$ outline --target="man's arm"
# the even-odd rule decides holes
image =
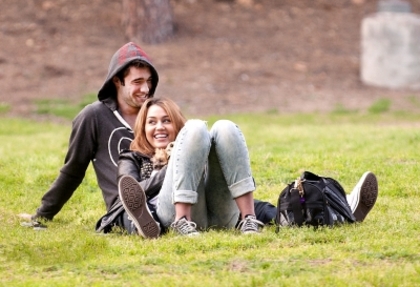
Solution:
[[[69,148],[65,160],[64,165],[61,169],[59,175],[42,198],[41,205],[37,210],[33,218],[39,217],[51,220],[62,208],[64,204],[68,201],[82,181],[85,175],[88,166],[95,153],[97,144],[97,136],[96,119],[94,109],[87,105],[73,121],[71,135],[69,141]]]

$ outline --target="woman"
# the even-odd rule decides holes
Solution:
[[[161,223],[165,229],[170,228],[183,235],[199,235],[197,229],[218,228],[233,228],[239,221],[238,228],[244,233],[258,233],[263,223],[255,218],[253,195],[255,184],[252,177],[248,152],[245,140],[239,128],[232,122],[225,120],[217,121],[208,132],[206,122],[199,120],[186,120],[177,105],[169,99],[151,98],[144,103],[137,118],[134,131],[135,136],[129,150],[121,153],[119,164],[119,194],[124,207],[140,235],[147,237],[158,237]],[[173,141],[174,143],[167,166],[160,170],[153,169],[152,159],[157,149],[164,149]]]

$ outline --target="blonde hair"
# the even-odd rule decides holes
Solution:
[[[145,130],[146,121],[149,108],[154,105],[157,105],[162,108],[166,112],[174,127],[175,137],[177,136],[179,132],[185,124],[186,120],[179,107],[175,102],[167,98],[150,98],[144,102],[137,116],[134,128],[134,139],[130,145],[130,149],[144,154],[149,156],[153,156],[155,152],[155,148],[147,141]]]

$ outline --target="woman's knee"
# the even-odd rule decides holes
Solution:
[[[190,120],[188,120],[183,128],[180,133],[181,137],[188,137],[189,140],[194,142],[194,143],[198,144],[202,143],[203,144],[208,145],[210,141],[210,138],[209,133],[207,128],[207,124],[205,121],[194,119]]]
[[[212,127],[212,130],[217,131],[221,131],[233,129],[237,129],[237,125],[233,122],[229,120],[219,120],[215,122]]]
[[[242,133],[237,125],[233,122],[229,120],[217,120],[213,125],[210,132],[212,138],[218,142],[219,140],[223,141],[227,140],[228,141],[236,141],[234,140],[241,138],[242,140]]]
[[[190,119],[185,123],[185,127],[188,127],[190,129],[195,129],[200,131],[203,130],[207,131],[207,122],[202,120],[196,119]]]

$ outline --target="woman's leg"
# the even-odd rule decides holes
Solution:
[[[181,130],[176,139],[167,168],[165,179],[158,198],[156,213],[164,227],[168,227],[176,220],[176,211],[180,212],[189,206],[184,205],[180,205],[177,211],[174,204],[181,203],[191,205],[191,218],[200,228],[207,228],[207,220],[206,205],[204,193],[204,186],[203,177],[210,148],[210,137],[206,123],[200,120],[189,120]]]
[[[208,174],[206,178],[206,198],[209,217],[209,225],[213,226],[230,228],[235,226],[239,218],[240,213],[244,216],[248,214],[254,214],[254,205],[252,193],[255,189],[255,184],[251,172],[249,156],[244,136],[235,123],[226,120],[216,121],[210,131],[210,135],[212,140],[212,146],[210,152],[208,166]]]

